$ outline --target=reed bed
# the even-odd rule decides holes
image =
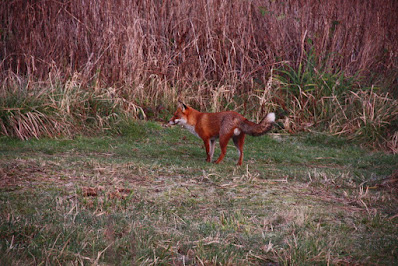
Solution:
[[[75,1],[7,1],[0,6],[2,45],[0,69],[3,75],[10,71],[36,79],[47,80],[52,73],[60,71],[65,80],[79,72],[86,83],[97,82],[108,85],[118,85],[119,90],[128,89],[132,94],[142,85],[154,79],[164,80],[172,86],[191,86],[197,82],[209,82],[216,86],[228,83],[237,86],[240,93],[251,88],[251,83],[256,80],[265,84],[272,67],[282,61],[288,61],[297,67],[305,58],[306,51],[313,48],[320,61],[332,71],[341,70],[350,76],[360,72],[381,74],[396,71],[396,58],[398,43],[398,4],[394,1],[334,1],[326,3],[312,0],[302,1],[188,1],[184,0],[159,2],[151,0],[139,1],[79,0]],[[156,89],[162,91],[167,89],[159,82]]]

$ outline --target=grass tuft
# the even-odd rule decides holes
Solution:
[[[14,82],[12,87],[8,87],[9,83],[4,82],[1,93],[0,106],[0,128],[2,135],[16,137],[23,140],[34,138],[48,137],[53,138],[64,136],[74,136],[83,132],[86,134],[92,134],[98,132],[112,131],[116,133],[125,128],[129,121],[141,115],[145,115],[142,109],[133,103],[121,98],[116,97],[115,92],[111,88],[93,91],[87,91],[81,88],[77,75],[63,85],[56,84],[40,89],[32,89],[25,84]]]

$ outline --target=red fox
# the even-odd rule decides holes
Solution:
[[[202,113],[187,105],[179,101],[179,106],[174,115],[169,122],[169,125],[175,125],[179,124],[183,126],[193,134],[201,138],[204,142],[207,155],[206,162],[211,162],[214,153],[215,141],[218,137],[221,149],[221,153],[219,157],[215,162],[217,164],[221,162],[225,156],[228,143],[231,137],[238,151],[239,157],[237,165],[241,165],[243,160],[243,147],[246,134],[254,136],[259,136],[264,134],[272,128],[275,121],[275,113],[268,113],[266,117],[258,124],[251,122],[236,112],[232,111],[228,111],[213,113]]]

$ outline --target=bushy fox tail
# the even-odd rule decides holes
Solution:
[[[246,134],[253,136],[260,136],[266,133],[270,130],[271,130],[275,121],[275,113],[268,113],[266,117],[262,119],[260,123],[258,124],[257,124],[246,119],[246,120],[242,121],[239,128]]]

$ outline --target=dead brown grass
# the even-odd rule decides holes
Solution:
[[[76,72],[81,73],[85,83],[96,82],[109,85],[117,84],[121,92],[127,90],[134,94],[141,93],[140,88],[158,80],[155,90],[157,94],[167,93],[163,80],[180,88],[175,92],[180,94],[182,87],[191,86],[196,82],[210,82],[216,85],[230,84],[235,86],[239,94],[251,88],[255,79],[265,85],[272,65],[283,60],[297,65],[303,61],[306,51],[313,46],[320,60],[331,69],[339,69],[348,74],[359,73],[391,73],[396,67],[398,21],[396,17],[398,6],[396,1],[348,1],[321,2],[312,0],[303,1],[291,0],[283,3],[276,1],[187,1],[183,0],[161,3],[156,1],[96,0],[89,3],[85,1],[7,1],[0,6],[0,16],[2,23],[2,41],[0,72],[10,71],[36,79],[47,80],[51,73],[58,72],[66,79]]]

